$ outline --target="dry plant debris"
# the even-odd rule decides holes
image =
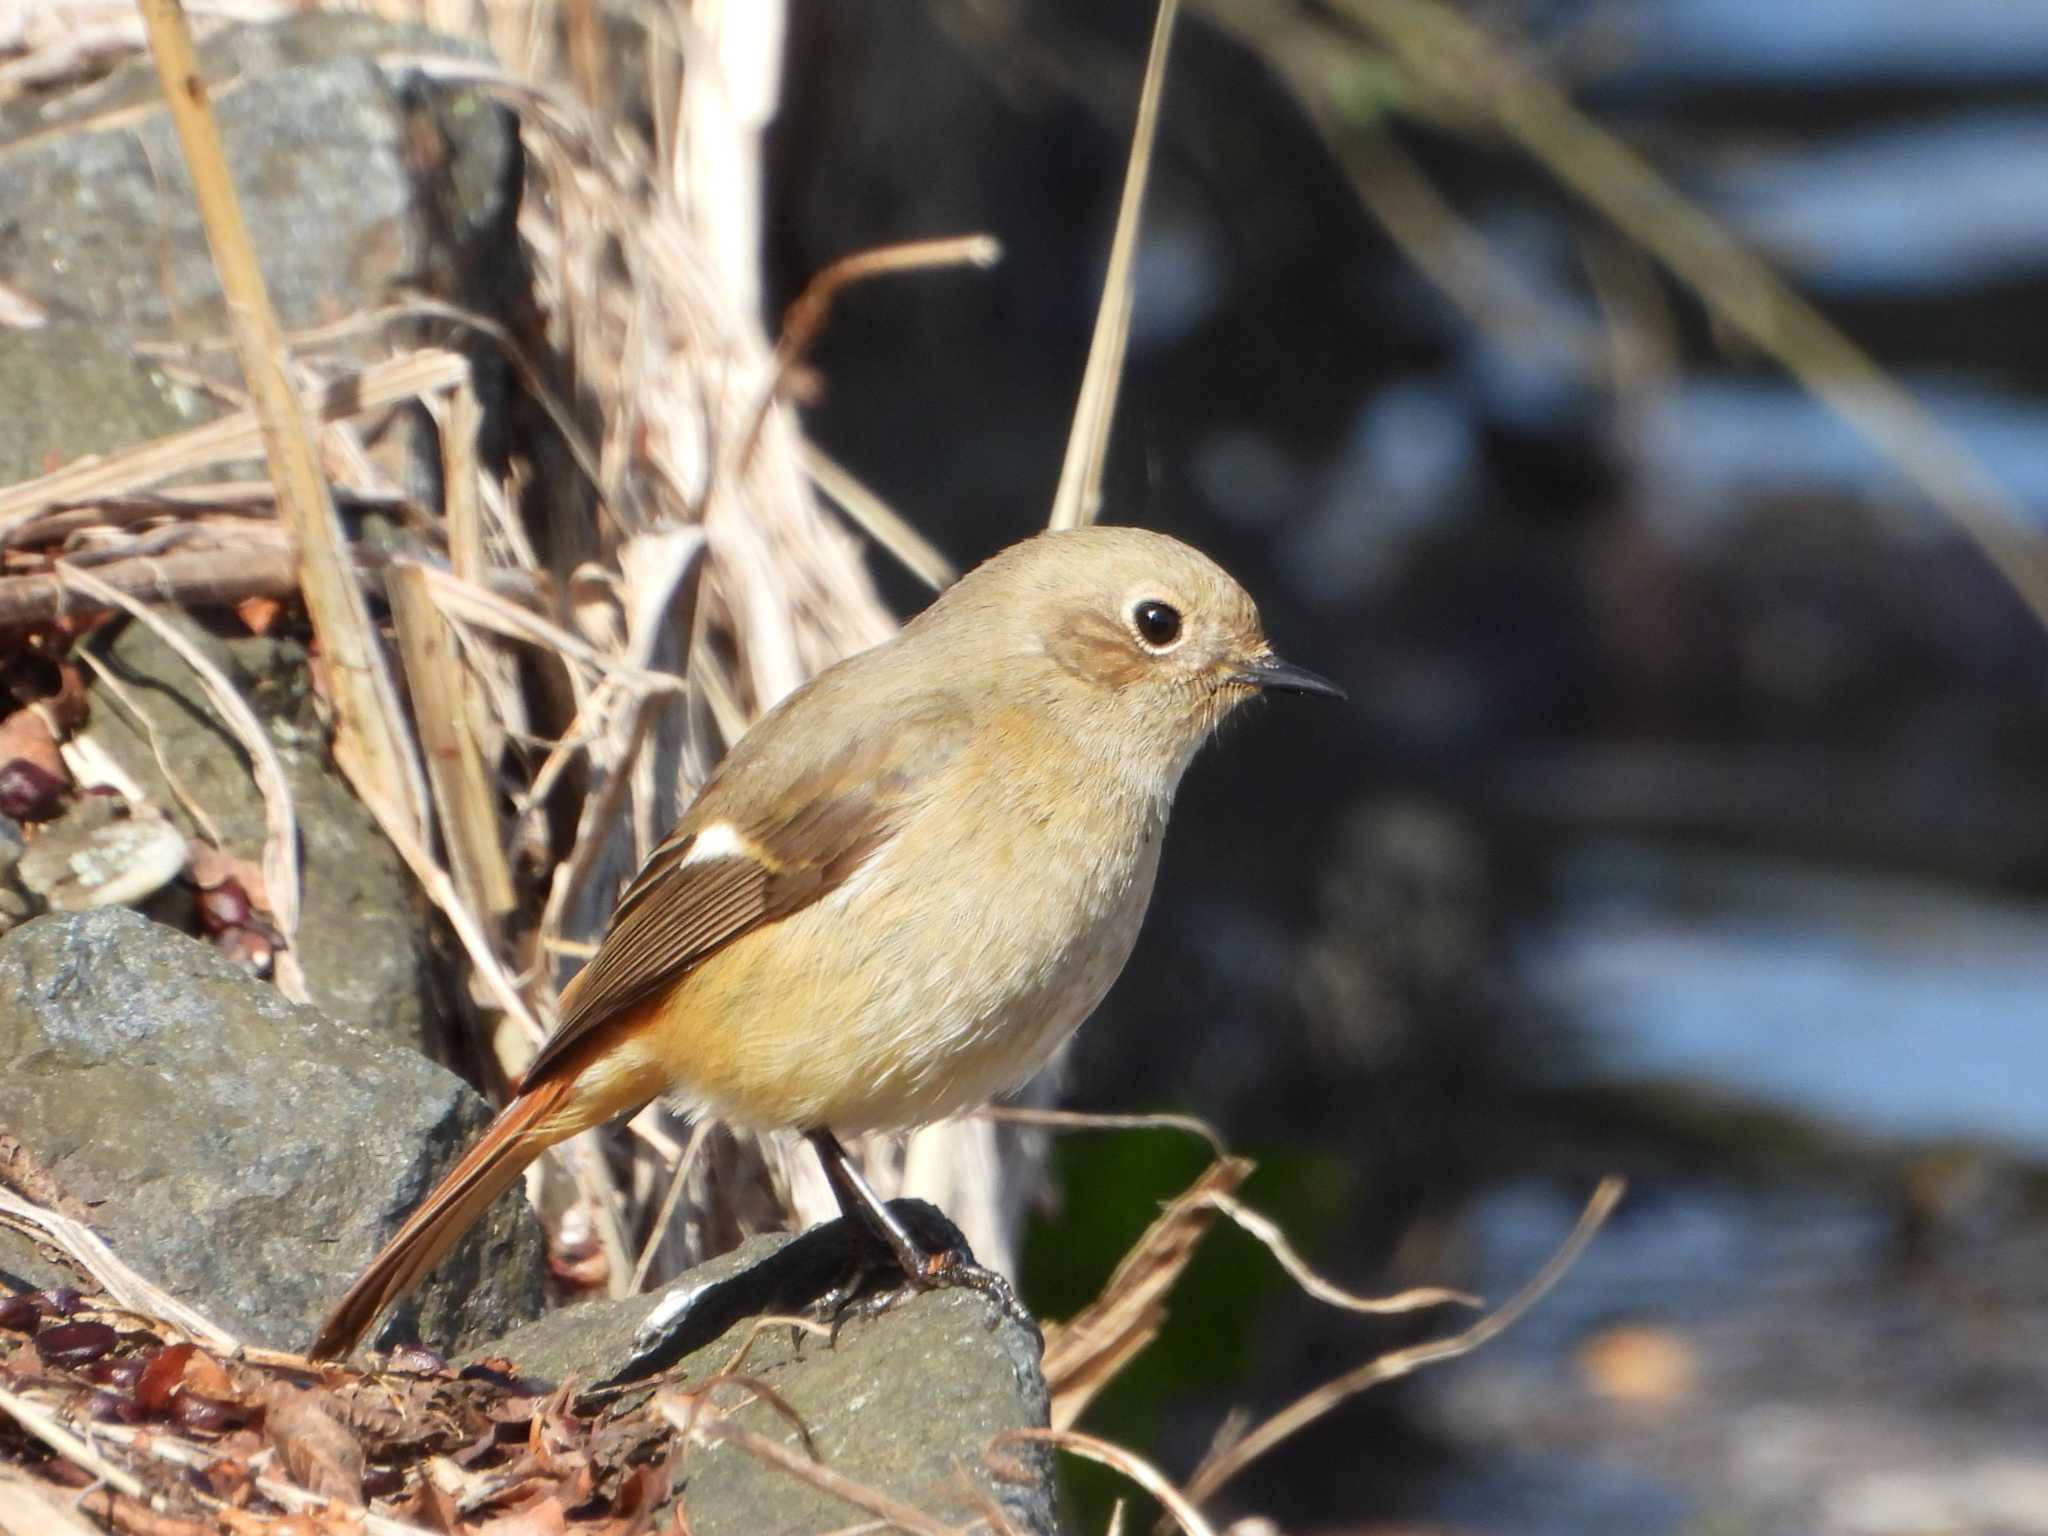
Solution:
[[[402,1349],[375,1368],[311,1364],[293,1354],[247,1349],[140,1280],[60,1207],[70,1204],[25,1149],[0,1143],[0,1176],[24,1193],[1,1191],[0,1218],[35,1234],[97,1288],[0,1294],[0,1530],[42,1530],[48,1509],[131,1536],[227,1531],[242,1536],[415,1531],[501,1535],[688,1531],[686,1494],[671,1493],[690,1454],[727,1444],[897,1530],[940,1536],[957,1529],[817,1459],[805,1427],[767,1385],[743,1373],[747,1354],[764,1326],[821,1330],[803,1319],[757,1318],[723,1367],[691,1388],[576,1396],[572,1385],[520,1380],[511,1361],[488,1359],[457,1372],[426,1349]],[[1513,1299],[1458,1333],[1366,1360],[1242,1435],[1223,1439],[1184,1486],[1134,1451],[1071,1427],[1082,1405],[1156,1335],[1172,1288],[1216,1214],[1236,1218],[1310,1295],[1350,1310],[1403,1310],[1471,1299],[1432,1289],[1369,1302],[1310,1272],[1272,1225],[1230,1197],[1252,1165],[1224,1153],[1140,1237],[1090,1308],[1050,1333],[1045,1365],[1053,1400],[1053,1426],[994,1435],[983,1454],[991,1476],[1015,1476],[1013,1447],[1034,1439],[1122,1472],[1190,1536],[1214,1533],[1199,1506],[1260,1454],[1357,1392],[1475,1348],[1517,1320],[1563,1275],[1621,1197],[1619,1180],[1604,1181],[1558,1253]],[[729,1410],[757,1397],[794,1423],[796,1448],[731,1423]],[[999,1509],[977,1525],[1003,1530]]]

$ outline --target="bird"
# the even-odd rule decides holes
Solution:
[[[963,576],[891,637],[822,671],[777,703],[735,742],[684,814],[621,892],[596,952],[560,995],[558,1021],[503,1109],[331,1309],[308,1354],[341,1359],[547,1147],[662,1098],[744,1128],[798,1130],[815,1148],[842,1209],[889,1249],[913,1286],[933,1283],[949,1257],[927,1253],[863,1179],[838,1138],[872,1130],[916,1127],[980,1106],[1028,1080],[1099,1004],[1129,958],[1153,890],[1168,813],[1188,762],[1228,715],[1261,692],[1345,697],[1336,685],[1275,655],[1250,595],[1215,562],[1171,536],[1133,527],[1096,526],[1039,533],[999,552]]]

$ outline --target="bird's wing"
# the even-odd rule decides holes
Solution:
[[[791,768],[784,752],[736,752],[622,893],[597,953],[564,992],[560,1023],[538,1052],[523,1081],[532,1084],[575,1045],[622,1012],[671,986],[718,950],[749,931],[787,917],[836,888],[892,838],[923,797],[933,775],[961,750],[969,737],[966,711],[948,699],[930,698],[909,709],[890,709],[887,722],[871,720],[829,757]]]

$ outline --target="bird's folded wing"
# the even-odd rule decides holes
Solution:
[[[619,899],[599,951],[563,993],[561,1020],[526,1072],[529,1085],[579,1041],[621,1013],[672,986],[719,949],[751,930],[778,921],[830,892],[884,846],[927,793],[933,777],[966,744],[968,729],[966,713],[943,700],[931,700],[883,730],[877,721],[823,760],[780,772],[787,752],[738,752],[651,855]]]

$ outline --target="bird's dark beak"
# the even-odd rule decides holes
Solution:
[[[1327,697],[1341,701],[1347,698],[1345,691],[1334,683],[1306,669],[1269,655],[1255,660],[1231,675],[1231,681],[1269,691],[1289,692]]]

